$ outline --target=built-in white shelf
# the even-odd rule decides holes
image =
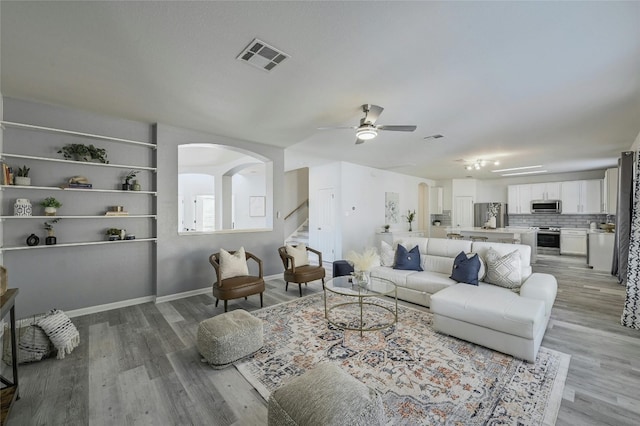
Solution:
[[[124,165],[107,163],[91,162],[78,161],[45,157],[17,154],[2,153],[0,156],[3,158],[14,158],[32,160],[52,162],[72,164],[75,166],[80,165],[103,167],[119,168],[139,170],[146,170],[156,172],[157,168],[151,167],[131,165]]]
[[[118,218],[116,219],[127,218],[152,218],[156,219],[158,217],[155,215],[135,215],[129,214],[131,215],[81,215],[59,216],[0,216],[0,220],[11,219],[19,219],[23,220],[28,219],[45,219],[49,220],[62,219],[111,219]]]
[[[58,134],[64,134],[83,137],[100,140],[143,146],[153,149],[157,148],[156,144],[120,138],[119,138],[87,133],[67,130],[33,125],[14,122],[6,121],[0,121],[1,126],[12,127],[27,130],[32,130]]]
[[[156,242],[158,238],[139,238],[141,239],[106,241],[108,240],[98,241],[83,242],[73,243],[64,243],[52,245],[24,246],[10,247],[6,247],[0,248],[0,252],[36,249],[56,248],[63,247],[88,246],[94,245],[115,244],[130,243],[149,242],[151,241]]]
[[[117,193],[122,194],[146,194],[157,195],[157,192],[153,191],[136,191],[128,190],[128,191],[113,189],[106,189],[84,188],[64,188],[58,187],[36,186],[5,185],[0,185],[1,190],[7,189],[46,190],[62,190],[66,191],[87,192]]]

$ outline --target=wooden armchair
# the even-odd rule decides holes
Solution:
[[[253,259],[258,265],[259,272],[258,276],[247,275],[221,279],[219,253],[215,253],[210,256],[209,260],[216,272],[216,280],[213,284],[213,295],[216,299],[216,308],[220,299],[224,301],[224,311],[227,312],[227,300],[244,297],[246,301],[248,295],[260,294],[260,306],[263,307],[263,293],[265,290],[265,284],[263,278],[263,268],[261,259],[249,252],[245,252],[246,260]],[[229,254],[234,254],[234,251],[230,251]]]
[[[303,282],[306,286],[308,282],[321,279],[324,287],[325,270],[322,263],[322,253],[319,251],[306,246],[307,253],[308,252],[314,253],[318,258],[319,265],[312,265],[296,266],[295,261],[293,256],[287,254],[286,247],[283,246],[278,249],[279,254],[285,268],[284,275],[284,279],[286,284],[285,291],[288,291],[288,286],[289,282],[298,283],[299,287],[300,297],[302,296],[302,284]]]

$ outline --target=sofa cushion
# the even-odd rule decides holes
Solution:
[[[454,258],[450,257],[437,256],[429,255],[424,255],[422,261],[422,266],[423,270],[428,271],[437,272],[443,274],[450,275],[453,265]]]
[[[393,268],[401,270],[408,270],[421,271],[423,270],[420,264],[420,258],[419,247],[417,246],[408,251],[403,245],[399,244],[396,250],[395,263]]]
[[[400,286],[409,289],[426,293],[433,294],[441,290],[457,283],[457,282],[449,278],[448,274],[444,274],[430,271],[425,271],[421,272],[415,272],[406,276],[406,281],[404,286]]]
[[[385,241],[381,241],[380,254],[380,261],[382,266],[393,267],[395,258],[395,251],[394,247]]]
[[[486,255],[487,269],[487,273],[485,278],[485,282],[507,288],[517,292],[522,284],[520,252],[517,249],[503,256],[492,248],[489,248]]]
[[[407,283],[407,277],[413,274],[415,274],[418,272],[411,270],[397,270],[389,267],[379,266],[371,269],[370,272],[370,276],[385,279],[394,282],[398,286],[405,287]]]
[[[533,339],[546,324],[544,301],[522,297],[504,288],[481,283],[477,287],[464,284],[457,284],[449,287],[431,296],[431,304],[430,308],[432,313],[455,319],[505,333],[529,339]]]
[[[426,254],[430,255],[454,258],[462,251],[470,253],[472,245],[471,241],[464,240],[438,239],[432,238],[427,241],[427,247]]]
[[[416,246],[418,247],[421,255],[426,254],[427,250],[428,238],[422,237],[403,237],[405,238],[395,239],[394,242],[394,249],[396,244],[401,244],[409,250]]]
[[[468,255],[461,251],[455,258],[450,278],[460,283],[464,283],[478,286],[478,277],[481,264],[478,255],[474,253]]]
[[[530,261],[531,257],[531,247],[527,245],[502,243],[486,242],[473,242],[471,251],[479,253],[481,258],[486,261],[486,255],[489,249],[492,248],[502,256],[517,250],[520,252],[521,265],[521,277],[524,282],[531,274],[532,270]]]

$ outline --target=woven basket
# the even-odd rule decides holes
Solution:
[[[7,273],[7,269],[3,266],[0,265],[0,296],[4,295],[6,293],[8,285]]]

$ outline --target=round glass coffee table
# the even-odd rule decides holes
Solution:
[[[397,293],[397,286],[391,281],[376,277],[369,277],[367,284],[357,282],[353,276],[339,276],[325,282],[324,291],[325,317],[329,324],[341,329],[359,331],[361,336],[363,332],[381,330],[392,326],[397,323],[398,312]],[[331,305],[327,298],[328,292],[343,296],[341,302]],[[376,298],[381,296],[391,296],[394,300],[394,307],[382,303]],[[348,315],[349,321],[345,321],[344,312],[337,311],[351,311]],[[342,320],[338,317],[343,314]]]

